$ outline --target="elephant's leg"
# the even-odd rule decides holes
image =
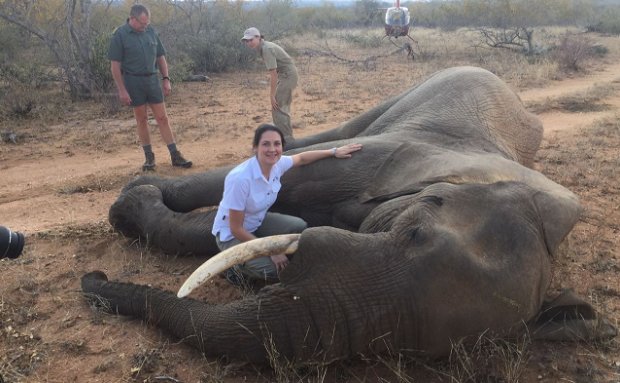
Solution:
[[[182,212],[188,212],[202,207],[215,206],[219,203],[222,197],[224,180],[232,166],[209,170],[203,173],[195,174],[172,178],[166,178],[155,176],[141,176],[128,183],[122,190],[122,194],[137,186],[144,185],[153,185],[161,191],[164,204],[173,211]]]
[[[114,228],[126,236],[142,238],[150,245],[157,247],[170,254],[192,254],[212,256],[219,251],[211,232],[213,220],[215,215],[215,211],[203,212],[177,213],[172,211],[163,203],[162,194],[158,188],[152,185],[141,185],[132,188],[122,194],[110,208],[109,221]]]

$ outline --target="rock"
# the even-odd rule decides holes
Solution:
[[[189,75],[182,81],[189,82],[206,82],[210,80],[210,79],[208,76],[204,75]]]
[[[3,142],[17,144],[17,136],[15,133],[7,131],[2,131],[4,132],[0,132],[0,140]]]

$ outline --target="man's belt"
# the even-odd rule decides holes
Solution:
[[[157,72],[151,73],[135,73],[123,72],[123,75],[133,76],[140,77],[147,77],[152,76],[157,74]]]

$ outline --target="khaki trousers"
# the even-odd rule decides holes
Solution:
[[[292,99],[292,94],[297,84],[298,80],[297,72],[286,75],[278,74],[278,80],[275,97],[279,107],[279,110],[272,110],[272,114],[273,124],[279,128],[283,132],[285,139],[293,137],[291,118],[290,114]]]
[[[267,212],[262,224],[253,234],[260,238],[274,235],[300,233],[307,228],[307,224],[303,219],[293,216],[283,214]],[[275,264],[271,261],[270,257],[261,257],[236,266],[235,269],[247,277],[271,282],[279,280]],[[216,242],[220,250],[223,251],[240,243],[238,239],[234,238],[228,241],[221,242],[218,235],[216,238]]]

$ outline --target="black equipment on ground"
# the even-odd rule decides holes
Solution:
[[[4,226],[0,226],[0,259],[7,257],[13,259],[19,257],[22,252],[25,242],[25,238],[23,234],[19,232],[15,232]]]

